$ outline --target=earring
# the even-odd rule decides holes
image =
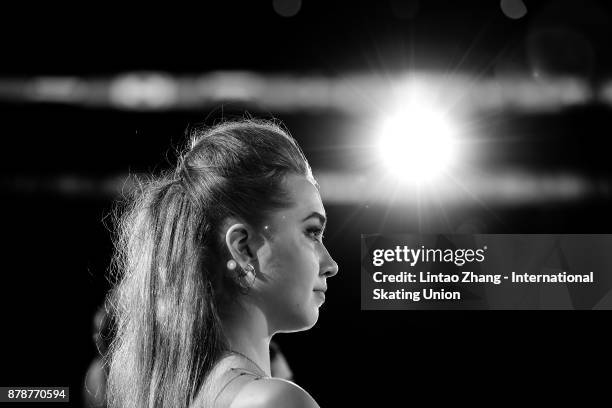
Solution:
[[[255,269],[253,265],[249,263],[244,268],[244,269],[247,275],[248,274],[252,275],[252,279],[249,283],[249,286],[253,286],[253,285],[255,282],[256,276]]]
[[[232,270],[234,270],[235,269],[237,265],[236,261],[232,259],[227,262],[227,269]]]

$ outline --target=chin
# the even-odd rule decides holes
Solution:
[[[317,323],[319,316],[319,312],[317,307],[315,310],[309,313],[302,314],[294,319],[291,319],[291,324],[287,325],[286,329],[279,331],[282,332],[287,333],[305,331],[310,329]]]
[[[313,327],[317,322],[319,318],[319,311],[318,307],[316,307],[314,312],[304,330],[307,330]]]

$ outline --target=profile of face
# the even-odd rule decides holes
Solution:
[[[338,273],[338,266],[332,258],[322,242],[326,219],[325,212],[318,190],[306,176],[288,175],[285,179],[285,189],[289,194],[292,204],[289,208],[277,210],[270,216],[259,235],[260,239],[255,250],[257,277],[250,292],[253,299],[265,314],[272,332],[288,332],[308,329],[318,321],[319,310],[325,299],[324,292],[327,288],[327,279]]]

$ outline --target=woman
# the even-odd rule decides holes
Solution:
[[[327,288],[327,279],[337,273],[338,267],[322,243],[326,218],[317,185],[307,161],[295,140],[278,126],[267,122],[248,120],[221,124],[205,131],[196,131],[192,137],[191,148],[183,154],[175,172],[150,181],[136,194],[119,220],[114,269],[121,275],[114,296],[117,335],[109,354],[110,368],[108,388],[109,405],[113,407],[318,407],[307,392],[291,382],[270,377],[269,344],[275,333],[305,330],[315,325]]]

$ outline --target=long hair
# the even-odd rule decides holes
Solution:
[[[219,316],[225,301],[239,295],[240,285],[219,267],[230,258],[220,228],[227,217],[236,217],[259,229],[273,210],[290,206],[289,198],[282,185],[284,177],[291,173],[312,176],[310,167],[298,145],[288,133],[274,123],[250,120],[223,123],[207,129],[198,129],[192,132],[190,146],[180,154],[176,169],[139,183],[139,188],[129,197],[115,217],[115,248],[112,270],[117,283],[110,294],[116,333],[107,357],[110,368],[108,383],[108,402],[110,407],[186,407],[193,401],[205,378],[227,347]]]

